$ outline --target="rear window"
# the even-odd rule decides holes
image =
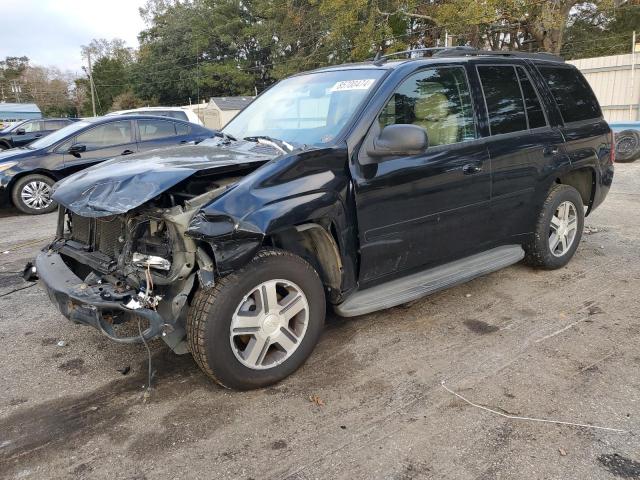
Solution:
[[[577,69],[564,67],[539,66],[540,71],[556,101],[563,119],[565,123],[598,118],[602,116],[598,102],[588,84],[582,75]]]

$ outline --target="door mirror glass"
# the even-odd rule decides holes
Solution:
[[[24,128],[18,128],[16,131],[16,135],[24,135],[26,132]]]
[[[420,126],[408,124],[393,124],[383,128],[380,134],[373,142],[373,147],[367,151],[368,155],[377,159],[381,159],[385,157],[415,155],[422,153],[428,148],[428,138],[426,130]]]

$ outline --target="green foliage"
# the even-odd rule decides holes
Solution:
[[[148,27],[139,33],[140,47],[135,52],[119,40],[98,39],[81,48],[85,58],[91,53],[98,114],[148,104],[174,105],[201,102],[212,96],[249,95],[262,91],[278,79],[297,72],[350,61],[360,61],[374,56],[379,51],[386,53],[413,48],[443,46],[446,35],[452,45],[467,45],[488,49],[518,49],[559,53],[569,58],[629,52],[633,28],[640,29],[640,0],[482,0],[148,0],[140,12]],[[76,110],[79,115],[91,115],[91,100],[88,76],[68,83],[67,104],[52,102],[51,111]],[[12,57],[0,62],[0,85],[12,78],[21,78],[28,69],[28,59]],[[46,89],[59,91],[59,86]],[[48,83],[56,76],[48,75]]]
[[[48,68],[30,65],[28,57],[8,57],[0,62],[0,100],[11,102],[36,103],[44,116],[66,117],[76,115],[75,108],[69,92],[71,78],[54,68]],[[12,83],[19,86],[20,93],[12,92]]]
[[[568,59],[583,58],[631,53],[632,35],[634,30],[637,30],[638,40],[640,42],[640,5],[628,5],[605,10],[596,8],[592,5],[587,5],[575,14],[566,30],[565,41],[562,50],[563,56]]]

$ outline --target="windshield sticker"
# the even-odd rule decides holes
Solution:
[[[368,90],[374,83],[376,79],[362,79],[358,80],[354,80],[340,81],[331,87],[330,92],[346,91],[353,90]]]

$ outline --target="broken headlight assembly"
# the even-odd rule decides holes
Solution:
[[[132,262],[134,266],[142,268],[149,268],[157,270],[169,271],[171,268],[171,262],[167,259],[159,256],[143,254],[144,253],[134,252],[132,256]]]

